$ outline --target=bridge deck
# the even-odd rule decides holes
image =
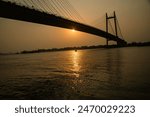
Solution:
[[[25,21],[30,22],[42,24],[58,27],[66,28],[69,29],[73,29],[84,32],[95,35],[102,37],[107,38],[110,40],[116,41],[121,44],[125,44],[126,42],[124,40],[117,37],[111,34],[97,28],[87,25],[74,21],[67,19],[66,19],[62,17],[53,15],[54,14],[49,14],[32,9],[27,8],[22,6],[19,6],[13,3],[8,2],[0,1],[0,17],[8,18],[13,19]]]

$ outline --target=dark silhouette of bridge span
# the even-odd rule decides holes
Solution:
[[[75,29],[75,30],[91,34],[106,38],[107,40],[112,41],[116,41],[118,46],[125,46],[127,44],[126,41],[120,38],[116,35],[111,34],[106,31],[104,31],[100,29],[75,21],[65,18],[51,14],[50,14],[33,9],[25,7],[26,6],[21,6],[17,5],[14,3],[7,2],[3,1],[0,1],[0,17],[14,19],[24,21],[36,23],[47,25],[58,27],[70,29]]]

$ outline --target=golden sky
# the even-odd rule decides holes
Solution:
[[[101,45],[105,44],[105,39],[92,35],[76,31],[49,26],[31,23],[13,20],[2,18],[0,18],[0,52],[12,52],[24,50],[31,50],[41,48],[52,48],[56,47],[56,48],[73,46],[92,45]],[[150,6],[150,0],[69,0],[70,2],[85,20],[87,24],[93,25],[98,24],[97,27],[102,28],[100,29],[105,30],[105,13],[112,14],[115,10],[117,15],[123,35],[126,41],[130,42],[135,41],[150,41]]]

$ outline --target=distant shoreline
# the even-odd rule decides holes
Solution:
[[[52,52],[61,51],[76,50],[80,50],[91,49],[106,48],[113,48],[128,47],[139,47],[150,46],[150,42],[131,42],[133,43],[129,43],[125,46],[111,45],[105,46],[107,45],[100,45],[94,46],[96,45],[91,46],[87,46],[75,47],[70,47],[58,48],[44,49],[30,50],[24,50],[19,52],[11,53],[0,53],[0,55],[5,55],[20,54],[26,54],[37,53]]]

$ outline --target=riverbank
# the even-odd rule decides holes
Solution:
[[[24,54],[37,53],[50,52],[61,51],[76,50],[76,51],[79,50],[91,49],[104,48],[113,48],[128,47],[139,47],[150,46],[150,42],[131,42],[133,43],[129,43],[125,46],[111,45],[97,45],[87,46],[75,47],[71,47],[57,48],[43,49],[29,50],[24,50],[20,52],[10,53],[0,53],[0,55],[5,55],[20,54]]]

